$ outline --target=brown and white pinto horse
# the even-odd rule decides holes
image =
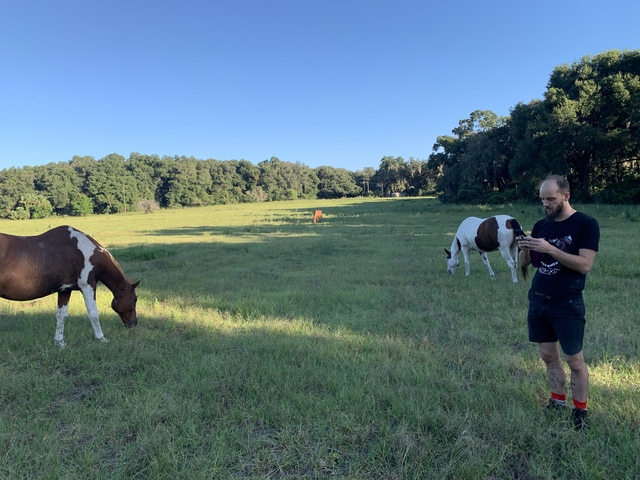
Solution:
[[[58,302],[56,313],[57,324],[54,340],[58,348],[65,348],[64,327],[68,312],[68,305],[72,291],[78,290],[82,292],[89,317],[97,340],[106,342],[99,320],[96,299],[96,290],[98,281],[102,282],[114,295],[111,307],[120,317],[125,325],[130,327],[137,324],[136,305],[137,298],[135,290],[140,281],[132,284],[125,276],[120,266],[108,251],[91,237],[69,226],[60,226],[36,236],[16,236],[0,233],[0,298],[18,301],[26,301],[58,293]]]
[[[465,264],[466,276],[470,276],[469,250],[477,250],[489,272],[491,280],[495,280],[495,275],[491,267],[486,253],[499,250],[511,271],[513,284],[518,282],[516,271],[518,259],[518,249],[516,241],[516,237],[523,234],[522,228],[516,219],[507,215],[498,215],[485,219],[474,217],[470,217],[464,220],[460,225],[451,246],[451,251],[444,249],[447,256],[448,272],[452,275],[459,264],[459,255],[462,251]],[[527,277],[527,269],[521,268],[522,274],[525,281]]]

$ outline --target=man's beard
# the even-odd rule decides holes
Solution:
[[[547,210],[545,207],[544,212],[545,218],[550,221],[554,221],[558,218],[562,211],[564,207],[564,201],[562,200],[555,209]]]

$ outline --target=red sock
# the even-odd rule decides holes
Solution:
[[[586,410],[587,410],[587,402],[580,402],[574,399],[573,398],[573,403],[574,407],[579,409]]]
[[[560,394],[553,392],[551,392],[551,398],[557,401],[564,402],[566,402],[566,394]]]

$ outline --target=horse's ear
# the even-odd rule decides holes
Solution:
[[[446,254],[448,260],[449,259],[451,258],[451,254],[450,251],[445,248],[444,250]]]
[[[132,284],[132,290],[135,290],[139,284],[140,282],[140,280],[138,280],[138,281]]]

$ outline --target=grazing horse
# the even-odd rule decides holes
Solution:
[[[477,250],[489,272],[491,279],[495,280],[495,275],[491,267],[486,253],[499,250],[511,271],[513,284],[518,282],[516,271],[518,256],[518,249],[516,241],[516,237],[523,234],[521,226],[515,218],[505,215],[498,215],[485,219],[474,217],[470,217],[464,220],[460,225],[451,246],[451,251],[444,249],[447,256],[448,272],[453,274],[459,263],[459,255],[462,251],[465,264],[466,276],[470,276],[469,250]],[[527,279],[527,269],[521,268],[523,279]]]
[[[321,210],[315,210],[314,214],[313,215],[313,222],[314,224],[322,221],[323,215]]]
[[[98,281],[102,282],[114,295],[111,306],[128,328],[137,324],[135,290],[140,282],[132,283],[126,278],[120,266],[108,251],[91,237],[69,226],[60,226],[36,236],[16,236],[0,233],[0,298],[18,301],[27,301],[47,296],[54,293],[58,294],[56,317],[57,324],[54,339],[56,345],[60,348],[64,348],[65,344],[63,336],[65,321],[68,315],[68,304],[73,290],[81,290],[96,339],[103,342],[107,341],[101,329],[96,301],[96,290]]]

